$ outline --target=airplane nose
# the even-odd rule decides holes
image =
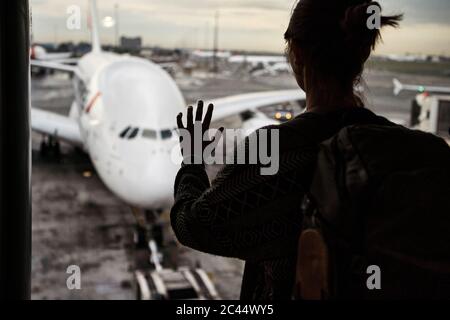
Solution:
[[[139,179],[139,183],[133,188],[135,192],[137,204],[143,208],[156,210],[169,208],[172,204],[173,200],[175,178],[180,166],[173,163],[169,157],[158,156],[149,161],[141,171],[142,173]]]
[[[164,207],[168,207],[171,203],[173,199],[174,189],[174,183],[176,175],[176,171],[172,167],[168,166],[161,171],[155,168],[151,168],[152,172],[148,175],[148,179],[150,186],[148,192],[148,196],[152,205],[157,206]]]
[[[144,209],[157,211],[170,209],[173,203],[174,184],[177,173],[181,166],[181,160],[177,162],[170,152],[171,149],[166,146],[161,146],[158,150],[141,148],[122,153],[122,160],[115,170],[105,171],[100,165],[98,170],[102,176],[104,181],[113,192],[126,203],[132,206]],[[115,175],[111,174],[111,171],[115,171]]]

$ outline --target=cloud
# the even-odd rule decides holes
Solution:
[[[404,24],[408,25],[433,23],[446,24],[450,25],[449,12],[450,14],[450,1],[446,0],[426,0],[428,1],[420,0],[379,0],[380,4],[383,6],[385,13],[404,13],[405,17]]]
[[[434,24],[418,24],[398,29],[390,29],[383,32],[383,42],[379,47],[377,51],[379,53],[396,53],[400,54],[407,53],[438,54],[445,54],[450,55],[450,25]]]

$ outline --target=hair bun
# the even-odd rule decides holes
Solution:
[[[381,36],[380,29],[385,26],[390,26],[397,27],[399,22],[402,18],[402,15],[388,16],[381,16],[381,5],[377,2],[369,0],[364,0],[363,2],[349,7],[345,10],[343,17],[340,23],[341,28],[344,34],[344,40],[347,44],[349,46],[353,48],[362,48],[367,49],[374,49]],[[368,9],[372,6],[377,6],[379,9],[380,18],[379,16],[379,28],[370,28],[368,23],[370,17],[376,13]]]
[[[345,12],[340,24],[343,31],[347,34],[362,33],[366,33],[367,30],[371,30],[367,26],[367,22],[370,16],[370,13],[368,13],[368,8],[373,5],[379,6],[381,12],[381,6],[377,2],[367,1],[364,3],[348,7]]]
[[[380,22],[380,27],[388,25],[397,26],[403,15],[383,16],[379,17],[374,15],[381,13],[381,7],[377,2],[369,0],[300,0],[295,7],[285,35],[287,43],[287,54],[297,79],[308,82],[305,86],[315,89],[332,99],[328,85],[335,88],[339,88],[340,92],[352,92],[355,84],[359,81],[365,64],[377,42],[381,37],[380,28],[371,28],[372,23]]]

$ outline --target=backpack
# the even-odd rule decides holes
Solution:
[[[303,224],[298,246],[297,271],[294,296],[300,299],[365,299],[450,298],[450,148],[444,140],[430,134],[395,125],[378,125],[366,124],[345,127],[334,136],[320,145],[316,169],[309,192],[304,198],[302,206]]]

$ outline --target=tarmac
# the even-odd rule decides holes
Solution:
[[[88,156],[68,145],[62,144],[62,154],[59,160],[40,156],[39,147],[42,137],[34,132],[32,138],[33,151],[32,180],[33,227],[32,272],[32,299],[68,299],[119,300],[135,299],[135,293],[133,277],[134,261],[133,233],[135,224],[130,208],[118,199],[107,189],[96,175]],[[248,76],[219,75],[214,77],[207,74],[198,73],[190,77],[178,77],[177,81],[188,103],[192,103],[199,99],[207,99],[248,92],[296,88],[295,80],[289,74],[273,77],[252,78]],[[243,268],[241,261],[203,254],[178,245],[171,234],[168,218],[166,213],[166,227],[171,253],[168,264],[182,266],[200,266],[210,275],[223,299],[238,299]],[[426,85],[450,85],[450,79],[429,76],[395,75],[386,71],[370,71],[365,78],[369,89],[365,91],[367,106],[376,112],[408,122],[413,93],[406,93],[396,97],[392,94],[392,80],[394,76],[407,83],[416,83]],[[57,74],[32,81],[32,106],[67,115],[73,97],[71,80],[64,75]],[[66,284],[68,277],[67,268],[72,265],[80,266],[81,273],[81,290],[69,290]],[[230,126],[237,126],[239,120],[231,118],[225,123]],[[209,175],[213,177],[219,168],[210,168]]]

